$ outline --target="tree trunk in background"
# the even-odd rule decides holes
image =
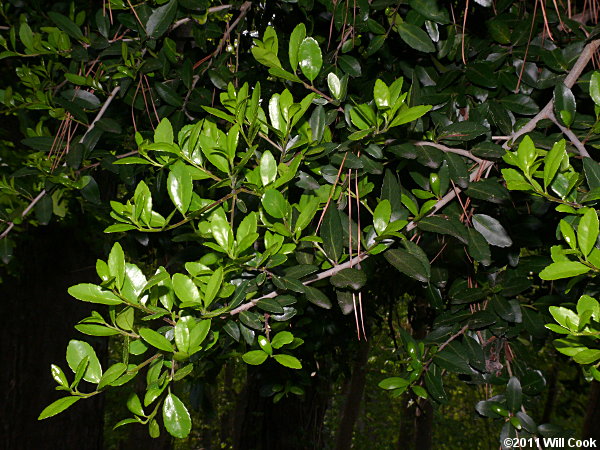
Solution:
[[[342,416],[337,432],[335,450],[345,450],[351,448],[354,425],[357,419],[359,412],[366,381],[366,364],[368,359],[369,347],[369,342],[363,339],[360,344],[359,349],[353,369],[347,396],[345,400]]]
[[[314,377],[311,386],[303,386],[306,394],[302,397],[291,394],[274,404],[273,397],[260,397],[259,391],[262,384],[261,371],[278,371],[282,369],[273,366],[272,368],[261,368],[248,367],[248,374],[246,386],[240,395],[236,417],[236,439],[234,445],[235,450],[306,450],[323,448],[322,435],[323,419],[327,408],[329,380],[319,380]],[[286,379],[283,373],[280,379]]]
[[[27,240],[21,240],[15,251],[16,262],[22,264],[18,280],[3,273],[2,298],[1,306],[3,321],[0,333],[0,351],[3,361],[0,379],[2,390],[2,447],[10,450],[57,449],[103,449],[103,396],[82,400],[63,413],[40,422],[36,420],[43,408],[65,394],[54,390],[56,383],[50,375],[50,364],[59,364],[71,382],[73,376],[65,361],[66,347],[70,339],[84,339],[73,327],[76,323],[90,313],[94,305],[76,301],[68,295],[67,288],[75,283],[95,280],[95,258],[85,243],[78,239],[76,230],[55,224],[39,229],[28,231]],[[86,335],[85,339],[94,346],[101,362],[106,359],[105,339],[96,340]]]
[[[586,414],[583,427],[582,434],[582,439],[590,438],[594,439],[598,442],[600,442],[600,383],[594,380],[591,384],[588,402],[586,410]]]

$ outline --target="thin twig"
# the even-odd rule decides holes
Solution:
[[[97,123],[102,117],[120,89],[120,86],[116,86],[112,91],[106,99],[104,104],[82,137],[79,141],[79,143],[83,143],[88,134],[93,130]],[[28,215],[32,208],[48,193],[44,188],[31,202],[23,211],[20,216],[23,218]],[[0,235],[0,240],[6,237],[15,226],[14,222],[9,222],[7,227]]]
[[[435,142],[425,141],[419,141],[414,143],[414,145],[421,146],[430,146],[445,152],[450,153],[454,153],[468,158],[480,164],[483,160],[477,157],[467,150],[456,148],[449,147]]]

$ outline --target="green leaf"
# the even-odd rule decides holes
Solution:
[[[304,293],[308,301],[322,308],[327,309],[331,309],[332,305],[328,297],[320,290],[316,288],[309,286],[304,286]]]
[[[429,111],[433,107],[430,105],[418,105],[405,109],[401,108],[395,117],[390,124],[389,127],[390,128],[411,122],[421,117]]]
[[[390,91],[387,85],[381,80],[377,79],[374,86],[374,97],[375,103],[378,109],[386,109],[390,107]]]
[[[74,327],[79,331],[84,334],[94,336],[111,336],[119,334],[119,331],[102,325],[92,324],[79,324]]]
[[[167,31],[175,17],[177,9],[177,0],[170,0],[168,3],[155,9],[147,20],[145,30],[149,38],[157,39],[163,35]]]
[[[144,412],[139,398],[136,394],[132,392],[128,399],[126,403],[127,407],[130,412],[139,416],[144,416]]]
[[[587,257],[595,246],[599,231],[599,222],[596,210],[593,208],[588,208],[580,220],[577,231],[577,238],[579,246],[584,256]]]
[[[378,203],[373,215],[373,225],[378,235],[384,232],[388,225],[391,219],[391,204],[389,200],[385,199]]]
[[[173,128],[170,122],[167,118],[163,118],[156,128],[154,132],[154,143],[162,143],[173,144],[174,140]]]
[[[324,134],[326,121],[326,117],[324,108],[319,104],[313,111],[310,118],[309,125],[311,129],[312,137],[312,142],[320,142],[322,139]]]
[[[29,50],[34,51],[34,36],[32,30],[26,22],[22,22],[19,28],[19,38],[25,47]]]
[[[273,352],[273,349],[270,343],[266,337],[261,335],[262,336],[258,336],[257,340],[260,347],[262,351],[263,351],[269,355],[272,356]]]
[[[118,379],[127,369],[127,365],[123,363],[116,363],[107,369],[105,373],[103,374],[97,387],[98,391],[109,385]]]
[[[293,369],[302,369],[302,365],[300,361],[295,357],[290,355],[282,354],[277,354],[273,356],[276,361],[280,364],[286,367]]]
[[[260,161],[260,173],[261,179],[263,186],[267,186],[275,180],[277,176],[277,164],[272,154],[268,149],[263,154]]]
[[[191,202],[193,190],[193,184],[192,177],[186,165],[182,161],[177,161],[171,168],[167,181],[167,190],[172,201],[181,214],[185,215],[189,208]]]
[[[430,216],[422,219],[416,224],[420,229],[431,232],[448,235],[455,237],[465,244],[467,243],[466,229],[462,223],[455,218],[446,218],[438,216]]]
[[[410,277],[422,282],[426,282],[429,280],[428,267],[424,266],[421,260],[407,251],[402,249],[390,249],[385,252],[384,256],[388,262],[401,272]]]
[[[544,182],[544,186],[547,190],[554,178],[560,167],[562,162],[566,155],[566,141],[563,139],[558,142],[554,144],[552,148],[544,158],[544,168],[543,172]]]
[[[475,229],[482,234],[489,244],[500,247],[508,247],[512,245],[512,241],[498,220],[485,214],[475,214],[472,218],[472,222]]]
[[[600,164],[595,161],[591,158],[587,157],[588,158],[583,158],[583,165],[586,178],[590,189],[600,188]]]
[[[294,339],[294,337],[292,333],[287,331],[281,331],[275,335],[271,341],[271,346],[276,349],[278,349],[284,346],[284,345],[291,344]]]
[[[509,380],[506,391],[506,404],[510,411],[514,413],[520,410],[522,403],[522,391],[520,382],[518,378],[512,376]]]
[[[331,282],[335,287],[340,288],[350,288],[354,290],[360,290],[365,284],[367,280],[366,276],[363,271],[352,268],[347,268],[338,272],[331,277]]]
[[[327,82],[331,95],[337,100],[341,99],[342,89],[341,82],[336,73],[330,72],[327,77]]]
[[[91,383],[99,383],[102,376],[102,369],[100,363],[94,350],[87,342],[75,340],[71,340],[67,347],[66,358],[70,368],[75,373],[81,361],[86,357],[88,361],[87,367],[83,376],[83,379]]]
[[[109,255],[108,261],[108,265],[109,273],[111,277],[115,277],[117,289],[122,289],[125,278],[125,259],[123,250],[120,244],[117,241],[113,246]]]
[[[171,353],[173,352],[173,347],[170,341],[166,339],[163,335],[149,328],[140,328],[139,333],[142,338],[149,344],[160,350]]]
[[[294,29],[290,35],[289,48],[289,60],[292,71],[295,73],[298,67],[299,57],[299,52],[301,44],[306,36],[306,28],[304,23],[299,23]]]
[[[84,283],[73,286],[68,289],[68,293],[75,298],[79,300],[94,303],[109,305],[117,305],[123,303],[123,301],[110,291],[103,290],[100,286],[92,284]]]
[[[323,63],[321,50],[316,40],[311,37],[307,37],[301,42],[298,53],[299,64],[302,72],[311,83],[316,78],[320,71]]]
[[[479,232],[472,228],[467,228],[468,240],[468,252],[473,258],[481,263],[485,266],[491,265],[491,251],[489,246],[487,242],[483,236]]]
[[[427,53],[435,52],[435,47],[427,33],[415,25],[405,22],[395,25],[395,26],[403,41],[415,50]]]
[[[220,290],[223,282],[223,267],[219,266],[214,272],[211,276],[207,284],[204,299],[204,304],[205,308],[209,308],[213,301],[216,297]]]
[[[64,387],[68,387],[69,385],[68,381],[64,373],[60,367],[56,365],[52,364],[51,367],[51,373],[53,378],[59,385]]]
[[[68,408],[82,398],[80,397],[71,396],[67,397],[64,397],[52,403],[45,408],[39,415],[38,420],[42,420],[56,415],[62,412]]]
[[[343,227],[339,212],[336,207],[330,204],[324,216],[320,232],[320,236],[323,240],[323,247],[328,257],[337,262],[343,254]]]
[[[579,262],[573,261],[561,261],[550,264],[539,273],[539,277],[544,280],[556,280],[558,279],[575,277],[589,272],[591,268]]]
[[[192,424],[190,415],[187,409],[183,403],[176,395],[169,393],[165,399],[162,410],[163,414],[163,422],[166,429],[171,435],[177,438],[182,439],[188,436],[191,430]]]
[[[273,189],[267,189],[264,194],[261,200],[263,207],[268,214],[275,218],[280,219],[286,216],[289,206],[289,204],[279,190]]]
[[[600,359],[600,350],[594,349],[587,349],[577,353],[573,357],[574,361],[580,364],[593,364]]]
[[[256,305],[259,308],[265,311],[276,314],[282,314],[285,312],[283,308],[280,303],[276,300],[271,298],[265,298],[259,300]]]
[[[243,361],[251,365],[259,365],[265,362],[269,355],[262,350],[253,350],[255,351],[250,351],[246,353],[242,356]]]
[[[596,71],[592,75],[590,79],[590,84],[589,89],[590,95],[592,99],[597,106],[600,106],[600,73]]]
[[[409,381],[403,378],[399,377],[390,377],[385,379],[378,383],[378,386],[383,389],[387,390],[406,389],[410,385]]]
[[[188,302],[201,303],[201,299],[199,291],[197,287],[191,279],[187,276],[183,274],[177,273],[173,275],[172,280],[173,288],[178,298],[183,302],[190,303]]]
[[[61,14],[56,12],[51,11],[47,14],[53,22],[57,25],[57,27],[66,33],[71,37],[77,40],[86,40],[83,34],[80,29],[72,20],[65,16]]]
[[[555,87],[553,96],[554,102],[554,108],[557,115],[568,128],[572,123],[574,119],[576,111],[576,103],[575,98],[571,90],[561,82],[558,82]]]

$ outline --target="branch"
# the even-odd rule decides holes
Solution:
[[[586,45],[581,54],[564,81],[565,86],[570,88],[574,85],[600,44],[600,39]],[[470,175],[470,183],[482,176],[485,171],[491,169],[493,162],[476,157],[466,150],[456,149],[432,142],[419,142],[414,145],[428,145],[444,151],[455,153],[477,162],[479,166],[478,170],[473,170]],[[523,135],[534,130],[538,122],[544,119],[555,119],[553,112],[553,101],[550,101],[542,110],[520,129],[508,136],[503,148],[508,149],[513,142]],[[318,273],[315,277],[303,282],[305,286],[315,281],[327,278],[366,259],[371,255],[367,253],[362,253],[342,264],[333,267],[323,272]],[[427,217],[433,215],[445,206],[462,191],[457,188],[449,192],[438,201],[428,213]],[[231,316],[252,308],[262,299],[273,298],[279,295],[277,291],[273,291],[268,294],[241,305],[229,312]],[[565,133],[577,147],[581,156],[590,156],[578,139],[572,135],[582,146],[577,146],[570,135],[571,131]],[[417,227],[417,221],[413,220],[404,229],[409,232]]]
[[[590,157],[590,155],[583,144],[572,131],[568,128],[562,125],[557,119],[553,111],[552,110],[549,119],[560,129],[562,133],[568,137],[571,142],[577,149],[581,157]]]
[[[206,15],[217,12],[226,10],[232,8],[232,5],[228,4],[224,5],[222,5],[211,7],[206,10]],[[186,23],[196,20],[192,18],[184,18],[177,21],[172,25],[171,30],[171,31]]]
[[[228,25],[216,49],[211,53],[204,58],[200,60],[194,64],[193,69],[197,69],[200,65],[208,60],[210,61],[209,66],[212,62],[212,58],[221,52],[226,42],[229,38],[231,33],[236,27],[239,23],[247,14],[249,10],[252,5],[252,1],[245,1],[240,7],[240,13],[233,23],[230,25]]]
[[[567,75],[563,83],[567,88],[572,88],[575,83],[578,79],[600,45],[600,40],[594,40],[586,45],[582,51],[579,57]],[[511,135],[511,139],[506,141],[502,148],[509,149],[511,144],[515,142],[519,137],[532,131],[536,128],[538,122],[545,119],[552,119],[554,116],[553,111],[554,101],[550,100],[543,109],[524,126]],[[581,156],[590,156],[583,147],[585,153],[581,153]],[[578,148],[580,152],[582,151]]]
[[[102,117],[120,89],[118,85],[110,93],[102,107],[98,112],[95,118],[89,126],[84,134],[78,142],[78,143],[82,144],[89,133],[93,130],[97,123]],[[23,211],[21,214],[21,218],[26,217],[34,207],[48,192],[44,188],[31,202]],[[8,227],[0,234],[0,240],[5,238],[15,226],[14,222],[12,221],[8,223]]]
[[[483,161],[482,159],[477,157],[467,150],[449,147],[442,144],[437,143],[428,141],[419,141],[414,143],[414,145],[419,146],[430,146],[438,149],[442,151],[450,153],[454,153],[465,157],[470,159],[478,163],[482,163]]]

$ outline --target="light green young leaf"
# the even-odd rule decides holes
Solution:
[[[116,285],[117,289],[122,289],[125,278],[125,262],[124,253],[122,247],[117,241],[113,246],[109,255],[108,262],[108,267],[109,273],[111,277],[115,277]]]
[[[191,175],[186,165],[182,161],[177,161],[171,168],[167,181],[167,190],[172,201],[181,214],[185,215],[189,208],[191,202],[193,190],[193,183]]]
[[[140,328],[139,333],[144,340],[149,344],[160,350],[171,353],[173,352],[173,347],[170,341],[166,339],[163,335],[149,328]]]
[[[307,37],[302,42],[299,48],[298,55],[300,67],[303,73],[311,82],[316,78],[320,71],[323,63],[322,54],[319,45],[315,39],[311,37]]]
[[[337,75],[335,73],[331,72],[330,72],[327,77],[327,81],[330,92],[333,97],[338,101],[341,97],[342,90],[341,87],[341,82]]]
[[[585,258],[588,256],[594,247],[599,233],[599,222],[596,210],[593,208],[588,208],[580,220],[577,232],[578,242],[579,246]]]
[[[542,280],[554,280],[575,277],[589,272],[591,269],[587,266],[579,262],[573,261],[560,261],[551,264],[542,270],[539,275]]]
[[[290,36],[289,47],[289,60],[292,72],[296,72],[298,65],[298,57],[300,46],[306,36],[306,28],[304,23],[300,23],[295,27]]]
[[[279,219],[283,218],[287,213],[289,205],[287,201],[279,191],[275,189],[267,189],[262,198],[261,202],[266,212],[273,217]]]
[[[190,303],[188,302],[200,303],[201,301],[199,290],[192,280],[187,276],[180,273],[175,273],[172,278],[172,283],[175,293],[179,299],[183,302]]]
[[[62,412],[68,408],[82,398],[80,397],[71,396],[67,397],[64,397],[52,403],[45,408],[39,415],[38,420],[42,420],[56,415]]]
[[[374,97],[375,103],[378,109],[386,109],[390,107],[390,91],[387,85],[381,80],[377,79],[374,86]]]
[[[544,178],[544,186],[546,190],[550,185],[554,178],[566,154],[566,141],[563,139],[553,145],[553,147],[544,159],[544,168],[543,172]]]
[[[277,164],[272,154],[268,149],[263,154],[260,161],[260,171],[261,179],[263,186],[267,186],[275,180],[277,176]]]
[[[117,305],[123,303],[123,301],[110,291],[103,290],[101,287],[93,284],[84,283],[73,286],[68,289],[68,293],[75,298],[82,301],[110,305]]]
[[[188,436],[191,430],[192,424],[190,415],[184,404],[176,395],[169,393],[165,399],[162,410],[163,414],[163,422],[166,429],[171,435],[177,438],[182,439]]]
[[[154,143],[162,143],[173,144],[174,140],[173,128],[170,122],[167,118],[163,118],[156,128],[154,132]]]
[[[562,218],[559,223],[559,227],[562,235],[565,240],[569,246],[573,249],[577,249],[577,240],[572,226]]]
[[[220,289],[223,282],[223,267],[219,266],[214,272],[208,282],[206,288],[204,300],[204,304],[205,308],[208,308],[216,297]]]
[[[391,204],[388,199],[383,199],[377,206],[374,212],[373,219],[373,224],[376,231],[379,236],[387,227],[391,219]]]
[[[255,351],[250,351],[242,355],[242,359],[248,364],[253,365],[259,365],[263,363],[268,357],[267,353],[262,350],[253,350]]]
[[[300,361],[295,357],[290,355],[282,354],[277,354],[273,356],[276,361],[280,364],[286,367],[293,369],[302,369],[302,365]]]
[[[77,367],[84,358],[87,358],[88,362],[87,367],[83,376],[83,379],[91,383],[99,383],[102,376],[102,369],[97,356],[93,348],[87,342],[75,340],[71,340],[67,347],[66,358],[69,366],[73,372],[77,372]]]

